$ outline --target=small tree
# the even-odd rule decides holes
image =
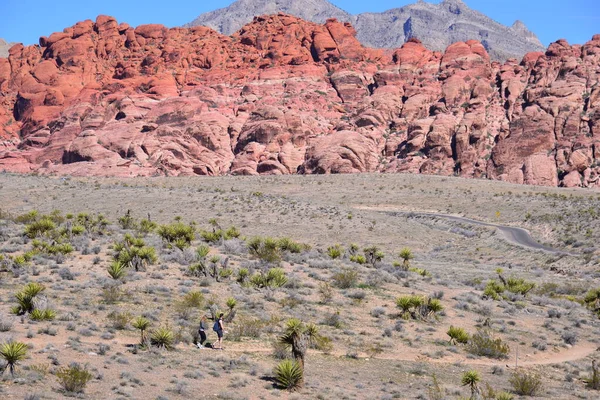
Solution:
[[[21,342],[10,341],[4,344],[0,348],[0,355],[6,362],[10,372],[14,378],[14,373],[15,365],[25,358],[27,354],[27,345]]]
[[[469,386],[471,393],[470,399],[475,399],[476,394],[479,392],[478,384],[481,379],[478,372],[474,370],[471,370],[464,373],[462,377],[462,386]]]
[[[300,388],[303,384],[303,379],[305,363],[305,356],[309,345],[317,342],[320,338],[317,327],[313,324],[305,324],[298,319],[292,318],[287,321],[284,333],[280,338],[279,341],[284,344],[291,347],[293,357],[299,365],[302,371],[302,378],[298,385]]]
[[[383,252],[376,246],[372,246],[364,249],[363,251],[365,255],[366,262],[372,266],[372,267],[376,267],[377,263],[381,261],[384,257],[385,256]]]
[[[150,321],[144,317],[142,316],[138,316],[134,321],[132,324],[134,328],[140,330],[141,337],[140,338],[140,343],[143,347],[147,345],[147,340],[146,333],[145,333],[150,326]]]
[[[402,265],[402,269],[404,270],[408,270],[410,266],[410,261],[415,257],[410,249],[405,247],[400,251],[399,256],[403,261]]]

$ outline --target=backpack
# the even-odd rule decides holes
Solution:
[[[215,322],[213,326],[213,331],[217,332],[221,329],[220,327],[219,320],[215,321]]]

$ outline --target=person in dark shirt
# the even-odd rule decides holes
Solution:
[[[207,324],[207,319],[206,315],[203,315],[201,319],[200,324],[198,330],[198,332],[200,336],[197,346],[200,350],[205,348],[204,343],[206,342],[207,338],[206,331],[208,327]]]

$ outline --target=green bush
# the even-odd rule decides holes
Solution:
[[[358,272],[354,270],[350,269],[345,269],[341,271],[336,273],[332,277],[335,286],[342,289],[346,289],[351,288],[356,286],[358,282]]]
[[[171,351],[174,347],[174,333],[170,328],[166,327],[160,327],[150,333],[150,344],[159,348],[163,348]]]
[[[285,272],[282,268],[272,268],[268,270],[266,274],[262,272],[257,273],[250,278],[250,283],[255,286],[259,288],[275,288],[283,286],[287,283],[287,278]]]
[[[366,258],[362,255],[355,254],[350,256],[350,261],[357,263],[361,265],[365,264],[366,262]]]
[[[27,345],[20,342],[10,341],[0,346],[0,358],[4,359],[11,374],[14,376],[15,365],[25,358],[27,354]]]
[[[22,315],[26,313],[31,313],[34,309],[34,298],[46,289],[44,286],[35,282],[31,282],[26,285],[18,292],[15,295],[16,300],[17,298],[18,305],[12,309],[13,313],[18,315]]]
[[[383,252],[376,246],[373,246],[363,249],[363,251],[367,263],[376,268],[376,264],[381,261],[384,257],[385,256]]]
[[[74,251],[74,247],[69,243],[58,243],[50,244],[36,239],[32,241],[33,248],[35,252],[53,255],[60,254],[66,255]]]
[[[488,330],[479,330],[478,332],[472,335],[467,345],[467,351],[473,354],[497,359],[502,359],[507,358],[510,350],[509,346],[499,338],[494,338]]]
[[[250,254],[266,262],[273,263],[280,263],[282,256],[281,249],[277,240],[269,237],[264,238],[260,237],[254,237],[247,242],[247,247]]]
[[[133,267],[136,271],[145,268],[146,265],[155,263],[158,258],[154,248],[146,246],[143,239],[134,237],[129,234],[126,234],[121,242],[117,242],[113,244],[113,259],[128,267]]]
[[[107,317],[111,323],[114,328],[120,330],[126,329],[127,326],[133,317],[129,312],[115,312],[113,311],[107,315]]]
[[[527,281],[521,278],[510,277],[507,279],[503,277],[501,269],[497,269],[499,280],[494,279],[489,281],[488,282],[484,290],[484,297],[491,298],[495,300],[508,299],[504,292],[508,292],[525,296],[532,290],[535,288],[535,283]]]
[[[116,280],[120,280],[124,278],[125,277],[127,273],[125,264],[122,263],[117,260],[115,260],[108,266],[107,271],[110,277]]]
[[[287,359],[280,362],[276,367],[274,371],[275,379],[278,385],[282,388],[290,391],[294,391],[300,388],[302,384],[303,376],[303,371],[301,365],[296,361]]]
[[[187,225],[179,221],[178,221],[168,225],[160,225],[157,231],[158,235],[162,237],[170,246],[174,245],[182,249],[190,246],[195,237],[195,227],[191,225]]]
[[[336,245],[328,247],[327,252],[328,256],[332,259],[336,259],[340,258],[343,254],[344,251],[341,245],[337,244]]]
[[[46,309],[42,310],[38,309],[34,309],[30,314],[30,319],[36,321],[49,321],[55,319],[56,315],[55,311],[51,309]]]
[[[56,228],[56,224],[49,218],[45,217],[41,219],[33,222],[28,225],[26,225],[24,234],[28,237],[32,239],[41,236],[49,236],[51,232],[53,232]]]
[[[67,367],[62,368],[57,371],[56,375],[60,384],[67,392],[76,393],[82,393],[84,390],[87,384],[92,378],[92,374],[78,364],[74,363]]]
[[[542,388],[542,380],[540,374],[532,370],[526,369],[519,369],[513,372],[509,380],[513,389],[516,394],[526,396],[535,396],[539,393]]]
[[[278,246],[281,251],[285,251],[298,254],[306,250],[311,250],[309,245],[296,242],[286,237],[278,239]]]
[[[447,334],[450,338],[450,342],[455,344],[459,343],[464,344],[468,343],[470,336],[463,328],[451,326],[450,327],[447,332]]]
[[[432,298],[428,298],[418,295],[405,295],[407,296],[402,296],[396,299],[396,305],[402,312],[401,316],[405,319],[426,319],[438,313],[444,309],[439,299]]]

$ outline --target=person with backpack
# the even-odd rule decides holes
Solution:
[[[217,342],[218,346],[213,345],[213,349],[218,349],[223,350],[222,343],[223,335],[225,332],[225,328],[223,322],[223,318],[224,314],[220,313],[217,320],[216,320],[214,324],[213,329],[217,334],[218,338]]]
[[[198,330],[198,332],[200,336],[197,346],[200,350],[205,348],[204,343],[205,343],[207,339],[206,330],[208,328],[206,323],[207,319],[206,315],[203,315],[201,319],[200,324]]]

